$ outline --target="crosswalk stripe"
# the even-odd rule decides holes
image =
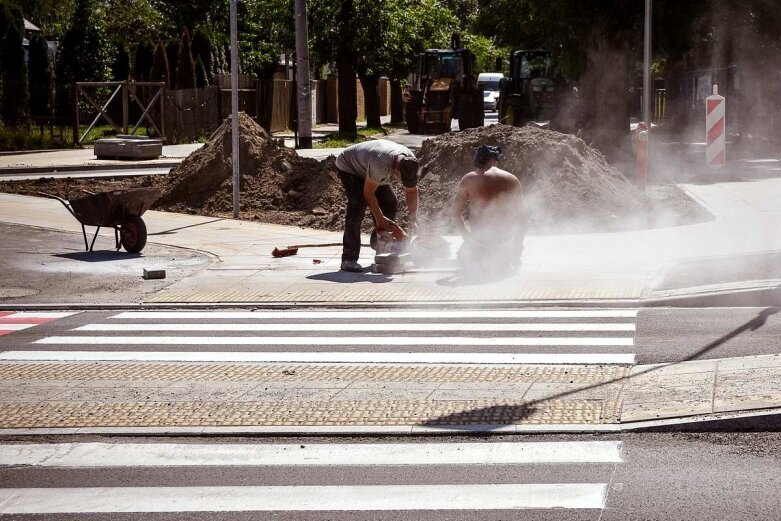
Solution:
[[[207,312],[189,311],[159,311],[123,312],[110,317],[116,319],[265,319],[448,319],[462,319],[479,318],[492,319],[553,318],[636,318],[638,309],[595,309],[593,310],[400,310],[378,311],[365,310],[359,311],[263,311],[247,312],[211,311]]]
[[[43,324],[78,313],[76,312],[2,312],[0,315],[0,336],[2,336]]]
[[[0,322],[0,328],[7,331],[17,331],[33,327],[38,324],[26,323],[6,323]]]
[[[514,484],[444,485],[282,486],[149,487],[39,488],[14,488],[0,489],[0,514],[114,513],[127,512],[227,512],[250,511],[322,511],[461,510],[556,508],[596,509],[604,507],[607,488],[606,483],[569,483],[565,484]]]
[[[369,331],[373,332],[386,331],[445,331],[449,332],[462,331],[503,332],[635,332],[635,325],[631,323],[559,323],[535,324],[503,323],[477,323],[473,324],[455,323],[309,323],[283,324],[210,324],[198,323],[156,324],[144,323],[140,324],[113,323],[109,324],[89,324],[72,329],[76,331],[146,332],[151,331],[207,331],[246,332],[301,331],[331,331],[342,332]]]
[[[11,318],[16,319],[27,319],[31,320],[40,319],[45,319],[54,320],[67,317],[79,313],[78,311],[60,312],[53,312],[31,311],[24,312],[20,311],[18,312],[11,312],[4,315],[0,318],[6,320]]]
[[[0,361],[50,361],[73,362],[100,361],[129,362],[174,362],[299,363],[319,363],[414,364],[418,363],[431,364],[521,365],[593,365],[606,364],[633,365],[635,361],[635,354],[567,353],[538,354],[534,353],[489,353],[387,352],[195,352],[189,351],[175,352],[153,351],[8,351],[0,353]]]
[[[0,446],[0,465],[29,465],[47,467],[88,467],[243,466],[342,465],[368,466],[373,465],[476,465],[521,464],[621,463],[621,441],[591,441],[585,442],[412,443],[374,444],[152,444],[67,443],[53,444],[16,444]]]
[[[201,337],[185,336],[51,336],[35,341],[36,344],[81,345],[212,345],[313,346],[317,345],[332,346],[495,346],[633,346],[633,338],[629,337],[446,337],[410,337],[404,336],[382,337],[314,337],[303,336],[289,337],[235,336],[205,336]]]

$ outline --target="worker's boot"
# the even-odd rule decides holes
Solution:
[[[343,271],[357,273],[363,272],[363,268],[358,262],[351,260],[342,260],[340,270]]]

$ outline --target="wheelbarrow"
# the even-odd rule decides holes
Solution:
[[[97,193],[82,190],[86,196],[68,201],[55,195],[42,192],[37,192],[42,196],[53,199],[58,200],[81,224],[86,250],[91,252],[101,227],[113,227],[115,234],[115,243],[117,251],[123,246],[128,253],[139,253],[147,243],[147,228],[141,217],[159,197],[161,192],[158,188],[134,188],[124,190],[119,190]],[[86,232],[86,226],[94,226],[98,228],[89,244]]]

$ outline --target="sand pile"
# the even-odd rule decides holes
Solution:
[[[333,158],[322,162],[298,157],[294,150],[281,146],[261,127],[244,113],[239,113],[240,157],[240,208],[243,218],[260,220],[265,222],[330,229],[338,229],[341,225],[344,213],[344,195],[337,177]],[[229,116],[214,133],[206,145],[192,154],[170,172],[163,182],[163,194],[155,207],[162,209],[221,216],[232,215],[232,169],[231,120]]]
[[[537,231],[615,230],[634,227],[632,222],[647,211],[650,201],[617,171],[608,164],[604,156],[575,136],[532,127],[520,128],[498,124],[456,133],[447,133],[424,142],[419,154],[423,178],[420,184],[423,202],[422,207],[431,220],[445,221],[460,178],[466,173],[474,169],[472,162],[476,148],[484,144],[501,145],[503,152],[499,167],[519,176],[524,188],[531,229]]]

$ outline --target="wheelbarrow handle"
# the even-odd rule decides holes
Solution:
[[[52,199],[57,200],[78,220],[78,218],[74,212],[69,202],[61,197],[43,192],[38,191],[36,193],[44,197]]]

